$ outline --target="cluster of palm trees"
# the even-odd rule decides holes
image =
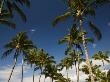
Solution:
[[[89,16],[95,16],[96,8],[104,5],[105,4],[109,4],[110,2],[110,0],[64,0],[67,6],[67,11],[63,15],[56,17],[52,24],[54,26],[59,22],[64,20],[70,17],[73,19],[73,23],[69,31],[68,35],[64,36],[64,38],[60,40],[59,39],[59,44],[67,44],[67,49],[66,47],[65,53],[66,57],[63,58],[59,64],[56,64],[56,62],[53,56],[50,56],[46,51],[42,49],[38,49],[34,44],[28,37],[26,33],[27,32],[21,32],[16,35],[10,42],[5,45],[5,50],[7,50],[3,53],[2,58],[6,58],[7,56],[12,55],[14,60],[13,59],[14,64],[13,65],[12,70],[9,77],[8,82],[10,82],[11,77],[13,73],[15,67],[17,63],[18,57],[21,56],[22,58],[22,73],[21,82],[23,82],[23,69],[24,63],[29,64],[30,64],[33,69],[33,82],[36,82],[34,81],[35,77],[35,71],[40,70],[39,78],[39,82],[43,74],[45,77],[44,82],[47,77],[50,77],[50,82],[54,82],[52,81],[59,82],[71,82],[71,80],[68,76],[68,70],[74,66],[75,66],[76,70],[77,82],[81,82],[79,80],[80,76],[80,72],[78,71],[81,71],[88,75],[88,77],[86,80],[86,82],[97,82],[95,81],[102,82],[110,82],[110,70],[106,71],[108,72],[102,71],[100,69],[101,65],[97,65],[89,59],[89,54],[87,46],[88,46],[88,43],[94,43],[94,41],[95,39],[88,36],[88,33],[84,24],[86,22],[88,23],[88,25],[95,35],[98,40],[102,39],[102,35],[100,31],[88,17]],[[0,3],[0,23],[3,24],[10,26],[13,28],[15,28],[15,23],[11,20],[9,20],[13,18],[15,10],[18,13],[23,20],[24,21],[26,21],[26,16],[23,12],[19,6],[20,5],[25,5],[28,7],[30,7],[30,1],[28,0],[1,0]],[[95,54],[94,54],[92,58],[95,60],[103,61],[102,62],[104,68],[104,62],[106,62],[110,63],[108,52],[107,52],[100,51]],[[67,73],[67,77],[66,78],[59,72],[66,68]],[[80,64],[83,62],[87,63],[80,68]],[[87,57],[85,58],[84,59],[84,54]],[[88,21],[89,19],[89,22],[86,21]]]
[[[65,80],[61,73],[58,73],[58,71],[57,67],[55,63],[56,63],[53,56],[49,56],[48,52],[47,54],[43,49],[37,49],[36,47],[30,39],[29,41],[28,35],[27,37],[26,32],[21,32],[17,34],[10,42],[5,45],[5,50],[2,56],[2,58],[5,58],[9,56],[10,55],[12,55],[14,60],[13,59],[14,64],[13,65],[12,70],[9,77],[8,82],[10,82],[11,77],[13,73],[15,67],[17,63],[18,57],[21,56],[22,56],[22,73],[21,82],[23,82],[23,69],[24,63],[30,64],[33,68],[33,82],[34,82],[34,77],[35,71],[37,71],[39,69],[41,71],[39,79],[39,82],[40,82],[40,79],[42,75],[45,75],[45,78],[50,77],[52,80],[52,81],[53,82],[53,80],[61,80],[59,79],[64,80]],[[59,78],[59,76],[61,77],[62,75],[62,78]],[[45,82],[45,80],[43,81]],[[63,82],[65,81],[61,81]]]
[[[78,35],[76,32],[77,38],[74,34],[76,31],[72,33],[71,31],[69,36],[68,34],[68,39],[66,36],[65,40],[66,38],[66,43],[69,39],[69,44],[68,42],[69,47],[68,50],[71,50],[71,46],[75,52],[76,51],[77,53],[78,58],[78,62],[79,62],[80,56],[78,53],[79,49],[77,48],[82,48],[83,51],[86,57],[86,61],[85,61],[90,75],[91,81],[91,82],[95,82],[95,79],[92,71],[92,67],[90,63],[89,54],[87,46],[88,45],[88,41],[86,40],[88,35],[87,34],[84,23],[85,23],[86,20],[86,22],[91,19],[88,19],[88,16],[95,16],[96,8],[100,6],[104,6],[103,5],[108,3],[109,5],[110,1],[108,0],[64,0],[66,4],[67,8],[66,14],[65,12],[63,15],[56,17],[54,21],[53,22],[53,26],[54,26],[59,22],[63,20],[63,21],[69,17],[71,17],[73,20],[72,28],[76,28],[79,32]],[[93,32],[98,40],[100,40],[102,36],[101,32],[100,31],[94,24],[92,21],[89,21],[88,24],[90,28]],[[74,44],[77,45],[75,49],[77,49],[75,51],[73,45],[74,45]],[[76,81],[79,82],[79,80]],[[80,36],[80,41],[79,39]],[[81,46],[83,47],[78,47]]]
[[[91,81],[88,68],[87,65],[83,65],[81,69],[80,67],[79,69],[81,62],[85,62],[85,60],[82,56],[83,54],[83,50],[82,50],[80,45],[78,45],[77,39],[80,39],[81,41],[81,37],[74,38],[74,40],[69,36],[70,34],[59,41],[59,43],[63,43],[67,42],[69,44],[75,44],[73,45],[69,45],[66,50],[65,52],[67,55],[63,60],[62,58],[61,63],[57,64],[53,56],[49,56],[48,52],[47,54],[43,49],[37,49],[35,45],[33,43],[28,37],[26,34],[26,32],[20,32],[9,42],[5,45],[5,50],[7,50],[3,53],[2,58],[5,58],[9,56],[10,55],[12,55],[14,60],[13,59],[14,64],[13,65],[12,70],[9,77],[8,82],[10,82],[10,80],[17,62],[19,56],[22,56],[22,73],[21,82],[23,82],[23,69],[24,63],[30,64],[33,69],[33,82],[36,82],[34,81],[35,75],[35,71],[40,70],[40,74],[39,81],[40,82],[41,76],[44,75],[45,77],[44,82],[47,77],[50,77],[51,81],[52,82],[53,82],[54,79],[57,82],[71,82],[71,80],[68,76],[68,72],[69,68],[72,68],[73,66],[74,65],[76,69],[77,81],[78,82],[79,82],[79,75],[80,77],[79,71],[81,71],[88,75],[89,75],[89,78],[85,79],[88,81],[86,82],[90,82]],[[103,72],[99,69],[101,65],[93,65],[91,60],[91,62],[90,63],[95,82],[96,81],[105,82],[109,81],[108,82],[110,81],[107,73],[105,72]],[[99,52],[94,55],[93,54],[93,59],[96,60],[101,60],[103,63],[103,67],[104,65],[104,61],[110,63],[109,57],[108,54],[109,53],[108,51],[106,52],[99,51]],[[64,75],[63,75],[59,72],[62,71],[65,67],[67,71],[67,78],[64,78]],[[75,32],[72,33],[77,33],[73,35],[77,35],[78,30],[74,28],[70,29]],[[87,38],[86,41],[89,42],[90,40],[90,38]],[[109,74],[109,71],[108,72]],[[106,81],[105,80],[106,78]]]

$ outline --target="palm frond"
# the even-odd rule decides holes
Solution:
[[[67,42],[66,40],[66,36],[65,38],[58,41],[58,44],[63,44]]]
[[[28,7],[30,7],[30,1],[28,0],[16,0],[17,3],[18,1],[21,5],[25,5],[24,4]]]
[[[94,43],[94,39],[93,39],[89,37],[85,38],[86,41],[92,43]]]
[[[13,18],[10,12],[6,10],[2,10],[2,13],[0,15],[0,19],[4,19],[4,18],[8,19],[9,18]]]
[[[31,6],[30,1],[31,0],[23,0],[24,4],[28,7],[30,7]]]
[[[27,19],[25,13],[24,15],[24,11],[23,13],[22,10],[18,7],[16,3],[13,3],[12,6],[14,10],[15,8],[15,12],[16,10],[24,22],[26,22]]]
[[[13,49],[9,49],[7,50],[2,54],[1,59],[3,59],[10,55],[11,52],[12,54]]]
[[[56,17],[54,21],[52,23],[53,26],[56,26],[57,23],[63,21],[64,21],[71,16],[72,13],[70,12],[66,12],[66,13],[60,16]]]
[[[8,26],[13,28],[14,30],[16,27],[15,23],[8,21],[10,20],[0,19],[0,23]]]
[[[95,17],[96,13],[94,8],[90,8],[90,6],[85,12],[85,14],[90,15]]]
[[[95,26],[93,22],[90,21],[89,24],[89,26],[94,33],[97,39],[100,40],[102,37],[102,35],[99,29]]]

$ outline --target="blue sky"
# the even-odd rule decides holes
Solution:
[[[17,28],[14,30],[5,26],[1,25],[0,28],[0,43],[1,43],[0,47],[0,51],[1,55],[4,49],[3,46],[4,45],[14,37],[18,32],[23,31],[27,31],[30,38],[31,39],[33,40],[34,44],[35,44],[39,47],[37,48],[43,48],[51,55],[55,56],[56,60],[60,61],[59,60],[63,57],[64,57],[64,51],[66,47],[62,45],[58,45],[58,40],[62,38],[63,36],[67,34],[68,30],[68,26],[69,28],[71,25],[71,20],[69,20],[66,22],[59,23],[56,27],[57,28],[53,28],[51,24],[53,19],[57,16],[62,14],[66,11],[66,7],[65,6],[62,2],[62,0],[31,0],[31,2],[32,4],[30,9],[24,8],[23,8],[27,15],[28,19],[29,20],[25,23],[23,23],[18,15],[14,15],[17,17],[13,20],[17,22]],[[99,9],[97,9],[97,14],[95,18],[95,19],[90,18],[98,25],[103,35],[103,37],[101,41],[97,41],[96,44],[97,45],[95,49],[94,49],[92,45],[89,46],[89,53],[92,54],[96,52],[98,50],[110,50],[110,30],[110,4]],[[5,60],[6,61],[0,60],[0,67],[5,66],[11,64],[12,64],[12,59],[10,56],[9,59]],[[20,59],[19,62],[17,63],[20,63]]]

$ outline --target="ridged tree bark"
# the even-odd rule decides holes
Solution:
[[[12,75],[17,62],[17,58],[14,59],[14,64],[10,75],[8,81],[9,82],[10,82],[11,77]]]
[[[91,66],[90,64],[89,55],[88,53],[87,44],[85,40],[85,34],[83,32],[82,23],[83,23],[81,19],[80,22],[80,27],[82,35],[83,46],[85,55],[86,55],[86,62],[88,69],[91,79],[91,82],[95,82],[94,79]]]

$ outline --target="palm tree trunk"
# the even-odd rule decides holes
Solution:
[[[40,82],[41,77],[42,73],[42,66],[40,67],[41,73],[39,78],[39,82]]]
[[[102,60],[103,66],[104,68],[104,60]]]
[[[53,82],[53,78],[50,77],[50,82]]]
[[[88,51],[86,44],[85,37],[83,33],[82,37],[83,43],[83,47],[85,52],[86,58],[86,63],[88,67],[89,73],[91,78],[91,82],[94,82],[94,79],[91,66],[90,63]]]
[[[52,77],[52,82],[53,82],[53,78]]]
[[[83,32],[82,24],[82,20],[80,20],[80,27],[82,34],[82,38],[84,51],[86,56],[86,63],[88,67],[89,73],[91,78],[91,82],[94,82],[94,79],[91,66],[90,63],[88,51],[85,39],[85,34]]]
[[[41,75],[40,73],[39,82],[40,82],[41,76]]]
[[[24,69],[23,71],[24,61],[24,56],[22,59],[22,73],[21,82],[23,82],[23,73]]]
[[[68,70],[66,70],[67,74],[67,80],[68,78]]]
[[[77,82],[79,82],[79,61],[78,63],[77,74]]]
[[[44,82],[45,82],[46,78],[45,76],[44,78]]]
[[[77,73],[77,82],[79,82],[79,68],[80,56],[78,52],[78,49],[77,49],[78,61]]]
[[[17,58],[14,59],[14,64],[10,75],[8,81],[9,82],[13,73],[15,67],[17,62]]]
[[[33,82],[34,82],[34,76],[35,70],[33,68]]]
[[[77,76],[77,67],[75,63],[75,66],[76,74]]]

